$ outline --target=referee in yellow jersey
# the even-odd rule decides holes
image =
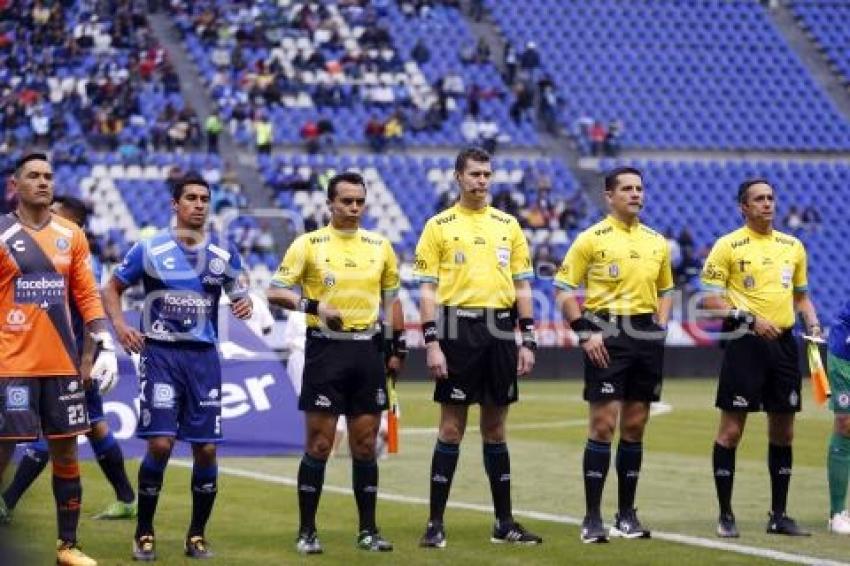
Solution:
[[[639,222],[639,214],[644,205],[644,189],[641,171],[625,166],[606,174],[604,193],[611,214],[578,236],[568,251],[554,281],[564,318],[577,333],[584,352],[584,398],[589,404],[589,428],[583,463],[586,510],[580,538],[585,543],[607,543],[609,535],[633,539],[650,537],[650,531],[642,526],[637,516],[634,503],[642,459],[642,442],[651,402],[660,400],[666,327],[672,302],[673,284],[668,243],[662,235]],[[619,420],[620,437],[616,459],[618,482],[618,511],[610,531],[605,531],[600,508],[602,493],[610,462],[611,443]],[[576,292],[582,283],[587,287],[583,313],[580,307]]]
[[[768,466],[771,479],[771,510],[767,527],[767,534],[805,536],[809,535],[786,515],[786,504],[792,469],[792,443],[795,413],[801,410],[801,375],[799,370],[798,347],[791,330],[795,322],[795,310],[801,313],[809,335],[820,336],[821,330],[815,309],[807,294],[807,261],[804,246],[795,237],[774,230],[775,199],[773,187],[764,179],[750,179],[740,185],[736,196],[746,225],[717,239],[705,263],[700,279],[707,294],[704,305],[724,318],[725,348],[715,404],[721,411],[719,428],[713,450],[713,468],[720,512],[717,535],[724,538],[739,537],[731,505],[736,449],[742,435],[749,412],[766,411],[768,416]]]
[[[533,277],[527,242],[515,218],[487,205],[492,173],[490,154],[471,147],[460,152],[455,162],[455,178],[459,186],[459,201],[453,206],[429,219],[416,248],[414,274],[421,284],[420,312],[427,351],[428,372],[436,381],[434,400],[441,405],[439,432],[432,460],[430,490],[430,518],[419,545],[428,548],[445,548],[444,513],[466,426],[469,404],[480,403],[480,429],[483,442],[484,466],[489,479],[496,520],[490,540],[495,543],[540,544],[543,539],[521,527],[512,517],[510,485],[510,464],[505,431],[508,406],[518,399],[517,376],[528,374],[533,367],[536,347],[529,280]],[[522,345],[517,347],[514,329],[517,322],[514,305],[522,335]]]
[[[404,321],[398,297],[399,279],[396,258],[388,239],[359,227],[366,200],[366,188],[363,178],[357,173],[347,172],[333,176],[328,185],[328,204],[331,214],[331,225],[298,237],[286,252],[267,293],[269,302],[287,309],[306,312],[305,362],[299,408],[306,413],[306,449],[298,473],[298,494],[300,525],[296,548],[302,554],[322,553],[316,530],[315,517],[324,480],[325,468],[333,443],[338,415],[346,414],[352,463],[352,483],[359,516],[358,548],[369,551],[391,551],[394,546],[380,535],[375,520],[378,473],[375,448],[381,413],[387,407],[386,370],[398,371],[406,349],[403,336]],[[377,322],[382,300],[385,317],[389,319],[395,332],[385,369],[382,338]],[[297,285],[301,288],[300,296],[294,289]]]

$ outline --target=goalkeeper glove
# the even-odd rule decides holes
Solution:
[[[110,392],[117,384],[119,379],[118,364],[113,340],[111,334],[106,331],[90,334],[96,345],[94,361],[91,371],[91,377],[96,383],[99,391],[103,394]]]

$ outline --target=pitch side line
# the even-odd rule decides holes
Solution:
[[[810,556],[789,553],[780,551],[709,539],[676,533],[653,531],[651,536],[655,539],[686,545],[725,551],[746,555],[813,566],[847,566],[848,563]],[[226,466],[219,466],[219,472],[226,475],[292,487],[297,487],[297,479]],[[528,510],[514,510],[513,515],[546,522],[573,525],[581,525],[581,520],[575,517]],[[382,500],[407,504],[426,505],[431,504],[428,499],[383,492],[379,492],[378,498]],[[448,507],[492,514],[492,507],[488,505],[449,501]],[[353,495],[351,488],[329,485],[323,485],[323,491],[346,495]],[[192,468],[192,461],[174,460],[172,464],[186,468]]]

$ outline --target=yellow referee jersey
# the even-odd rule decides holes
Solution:
[[[804,246],[797,238],[774,230],[769,235],[760,234],[745,226],[718,239],[706,260],[701,276],[701,281],[705,289],[723,292],[729,301],[736,307],[763,317],[779,328],[791,328],[795,323],[793,293],[807,291],[807,260]]]
[[[527,241],[516,219],[512,216],[489,206],[479,210],[468,209],[457,204],[428,220],[416,248],[414,275],[420,282],[437,283],[437,303],[447,306],[494,308],[511,308],[516,300],[514,280],[531,279],[533,274]]]
[[[342,313],[343,330],[362,330],[371,328],[377,320],[382,296],[398,292],[400,282],[396,256],[388,240],[373,232],[361,229],[351,232],[344,232],[327,225],[322,229],[299,236],[290,246],[271,281],[271,285],[286,288],[301,286],[303,297],[324,302],[338,309]],[[317,327],[321,324],[317,316],[307,315],[307,327]]]
[[[658,297],[673,290],[673,283],[668,242],[662,235],[639,223],[629,226],[610,215],[581,233],[570,247],[555,277],[554,286],[568,290],[576,289],[583,283],[586,287],[585,309],[592,311],[602,311],[622,315],[633,315],[657,312]]]

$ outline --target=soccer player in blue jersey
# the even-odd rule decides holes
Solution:
[[[101,394],[97,387],[89,386],[86,390],[86,403],[91,429],[87,436],[103,473],[115,491],[116,500],[103,511],[95,515],[95,519],[120,519],[136,517],[135,495],[126,473],[123,454],[105,419]],[[13,480],[3,493],[0,505],[0,522],[9,522],[13,510],[22,496],[47,466],[49,455],[47,439],[42,438],[35,442],[26,445],[24,454],[19,463]],[[87,376],[90,372],[96,345],[85,332],[83,320],[72,302],[71,311],[73,328],[77,344],[77,351],[81,353],[81,375]],[[84,202],[76,198],[64,195],[55,197],[52,212],[84,228],[90,211]],[[96,281],[100,281],[102,267],[96,256],[91,256],[92,269]],[[2,504],[6,505],[7,513],[2,512]]]
[[[238,250],[206,230],[210,206],[210,188],[201,177],[191,174],[174,186],[171,204],[176,217],[172,227],[134,245],[104,289],[104,304],[120,342],[127,351],[140,354],[140,419],[136,435],[148,440],[148,449],[140,467],[138,479],[138,518],[133,547],[133,559],[147,561],[156,560],[153,520],[166,466],[176,438],[192,444],[194,462],[192,478],[192,518],[185,540],[184,551],[191,559],[212,557],[204,532],[217,494],[216,444],[221,441],[221,368],[216,344],[218,329],[218,305],[222,292],[229,294],[232,315],[244,320],[251,316],[252,304],[246,290],[236,283],[242,268]],[[139,329],[131,328],[125,320],[121,306],[121,293],[139,281],[144,285],[145,301]]]
[[[831,393],[830,405],[834,413],[834,427],[828,449],[827,466],[830,507],[829,532],[841,535],[850,535],[850,517],[846,505],[848,482],[850,475],[850,300],[844,306],[830,329],[828,344],[828,375]]]

